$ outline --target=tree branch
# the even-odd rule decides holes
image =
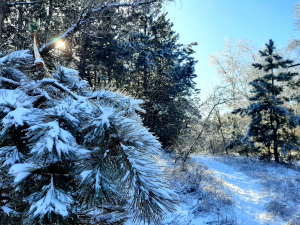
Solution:
[[[7,78],[1,77],[0,78],[0,83],[5,82],[3,83],[8,83],[15,86],[20,86],[20,83]]]
[[[32,2],[19,2],[11,3],[7,3],[8,7],[11,7],[17,5],[30,5],[40,3],[42,2],[36,1]]]
[[[44,79],[40,81],[41,85],[51,85],[56,88],[71,95],[75,100],[85,100],[85,98],[77,95],[70,90],[59,83],[55,80],[51,79]]]
[[[300,66],[300,63],[296,64],[293,64],[287,67],[289,68],[293,67]]]
[[[204,126],[203,126],[200,132],[196,138],[194,139],[193,143],[189,148],[189,149],[185,155],[183,161],[182,160],[183,164],[184,165],[188,157],[192,151],[194,146],[197,142],[198,140],[201,136],[204,130]],[[210,111],[203,124],[206,124],[213,112],[217,106],[225,103],[229,101],[230,100],[224,100],[223,102],[217,101],[219,102],[215,103]]]

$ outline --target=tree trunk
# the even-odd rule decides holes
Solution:
[[[19,16],[18,19],[18,31],[21,32],[23,27],[23,14],[24,10],[22,5],[18,7]],[[23,46],[22,42],[18,42],[17,46],[17,50],[21,50],[23,48],[22,44]]]
[[[4,20],[5,20],[8,8],[7,1],[5,0],[0,0],[0,44],[4,43],[3,42],[3,37],[2,39],[3,34],[4,24]]]
[[[226,155],[228,155],[228,150],[226,148],[226,142],[223,131],[222,126],[221,117],[219,111],[217,110],[216,114],[217,114],[219,126],[220,131],[222,136],[223,144],[224,150],[225,148]]]
[[[49,32],[48,34],[49,30],[49,26],[50,28],[53,12],[53,0],[49,0],[49,13],[47,17],[47,24],[45,29],[46,37],[46,43],[50,42],[49,41],[48,39],[49,35],[48,36]]]
[[[277,135],[277,131],[274,131],[274,152],[275,162],[279,163],[279,157],[278,146]]]
[[[82,36],[81,47],[80,59],[79,74],[82,79],[84,79],[85,75],[86,59],[86,36],[83,32]]]
[[[210,140],[210,145],[212,150],[212,154],[216,153],[214,151],[214,149],[211,138]]]
[[[97,80],[97,73],[98,72],[94,71],[94,89],[97,88],[98,85]]]
[[[273,147],[274,152],[275,162],[279,163],[278,145],[277,140],[277,131],[278,133],[277,129],[278,123],[276,123],[276,128],[275,126],[273,129],[274,134],[273,132],[274,138],[273,136],[274,144],[273,142],[274,149]],[[275,120],[275,121],[274,120],[274,119],[276,115],[275,116],[274,112],[272,107],[271,124],[272,128],[273,126],[273,122],[274,122],[277,122],[276,119]],[[274,79],[272,76],[272,87],[271,91],[273,96],[275,95],[274,90]],[[273,68],[272,70],[272,75],[274,75]],[[271,64],[272,66],[272,63]]]

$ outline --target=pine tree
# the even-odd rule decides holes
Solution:
[[[80,224],[99,223],[107,221],[117,223],[124,220],[124,213],[129,206],[132,211],[136,220],[159,223],[165,211],[173,211],[176,198],[174,193],[168,189],[162,173],[156,164],[159,153],[160,144],[157,140],[142,124],[142,120],[139,114],[145,112],[140,106],[142,101],[104,90],[96,92],[92,92],[87,82],[79,77],[78,71],[59,66],[53,75],[48,74],[46,69],[40,73],[35,72],[27,65],[35,65],[29,50],[15,52],[0,59],[0,80],[2,84],[0,91],[1,139],[0,158],[2,178],[0,188],[5,188],[0,192],[8,198],[0,200],[3,212],[14,211],[8,215],[10,219],[25,218],[24,224]],[[42,73],[50,78],[42,78]]]
[[[195,89],[195,84],[193,80],[197,76],[195,73],[195,66],[196,62],[192,56],[195,52],[192,48],[198,44],[196,43],[192,43],[186,46],[178,43],[179,35],[172,29],[173,25],[166,17],[166,14],[162,14],[155,19],[149,28],[151,37],[151,44],[153,53],[152,60],[153,65],[155,65],[155,69],[151,74],[151,86],[149,95],[147,101],[150,105],[148,126],[152,127],[153,131],[158,134],[165,146],[169,146],[177,137],[181,128],[188,117],[184,107],[180,104],[185,101],[185,106],[192,108],[192,104],[187,99]],[[168,123],[167,127],[163,126]]]
[[[292,62],[291,60],[283,60],[283,58],[276,53],[274,43],[271,39],[264,50],[259,52],[265,63],[259,63],[253,64],[254,67],[264,71],[266,74],[261,77],[256,79],[249,83],[252,87],[252,91],[253,96],[248,99],[252,103],[248,108],[235,110],[235,113],[239,112],[243,115],[247,115],[251,118],[251,122],[249,126],[246,134],[241,141],[243,143],[248,142],[250,137],[257,145],[264,155],[266,151],[269,158],[272,154],[278,164],[280,155],[292,150],[299,150],[299,142],[291,130],[295,128],[299,125],[299,116],[293,114],[293,110],[287,107],[286,104],[292,97],[288,98],[282,95],[285,89],[284,88],[293,82],[293,78],[299,74],[287,71],[288,67]]]
[[[187,99],[195,89],[195,84],[192,80],[196,77],[195,70],[195,66],[196,62],[192,56],[194,52],[193,47],[198,43],[192,43],[186,46],[178,43],[179,35],[172,30],[173,24],[166,18],[166,14],[156,16],[150,15],[144,15],[140,18],[137,31],[132,42],[134,53],[132,56],[129,76],[132,80],[131,91],[134,91],[138,97],[144,100],[147,113],[144,117],[144,124],[149,127],[158,135],[164,147],[169,147],[179,134],[179,130],[185,123],[187,115],[180,102],[183,102],[192,106]]]

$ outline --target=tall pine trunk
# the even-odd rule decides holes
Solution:
[[[79,74],[82,79],[84,79],[85,76],[86,78],[86,52],[87,48],[86,43],[86,34],[82,33],[81,45],[80,60],[79,70]]]
[[[273,144],[273,148],[275,160],[275,162],[279,163],[279,159],[278,146],[277,136],[278,136],[277,132],[278,132],[277,128],[276,128],[275,128],[273,123],[275,122],[274,119],[276,115],[275,116],[274,111],[272,107],[271,114],[271,127],[273,127],[273,139],[274,143]],[[273,97],[275,95],[274,90],[274,78],[272,77],[272,87],[271,92]],[[272,75],[273,77],[274,75],[274,71],[272,68]],[[278,124],[276,124],[276,127],[277,127]],[[273,66],[272,62],[271,65]]]
[[[278,146],[278,142],[277,138],[278,140],[277,130],[274,130],[274,152],[275,162],[279,163],[279,157]]]
[[[8,8],[8,6],[6,2],[8,1],[5,0],[0,0],[0,46],[3,42],[2,36],[3,36],[4,20],[5,20]]]

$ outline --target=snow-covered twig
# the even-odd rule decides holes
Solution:
[[[156,2],[158,1],[156,0],[152,0],[150,1],[144,2],[142,1],[134,3],[117,3],[113,4],[105,5],[100,6],[98,9],[94,9],[90,12],[95,13],[96,13],[103,10],[103,9],[117,7],[133,7],[149,4]]]
[[[84,98],[77,95],[67,88],[59,83],[55,80],[51,79],[44,79],[39,82],[43,85],[51,85],[56,88],[57,88],[62,91],[65,92],[66,92],[71,95],[74,99],[79,100],[83,100]]]
[[[35,2],[19,2],[11,3],[7,3],[10,8],[10,6],[21,5],[30,5],[38,3],[42,3],[38,1],[33,1]]]
[[[99,37],[88,33],[87,32],[83,32],[87,35],[98,39],[103,39],[103,37]]]
[[[4,82],[12,84],[18,86],[20,86],[20,83],[7,78],[1,77],[0,78],[0,83]]]

